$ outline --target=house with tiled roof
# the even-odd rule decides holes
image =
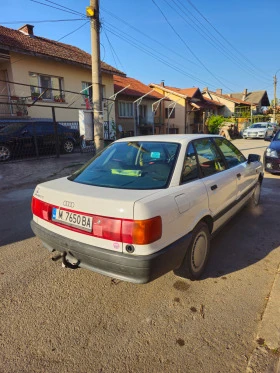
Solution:
[[[199,88],[195,87],[189,88],[179,88],[167,86],[163,82],[160,84],[150,84],[150,87],[155,89],[155,90],[170,100],[164,103],[164,117],[163,121],[165,133],[194,133],[204,131],[206,130],[205,126],[205,122],[208,117],[213,114],[218,114],[219,110],[223,107],[222,103],[204,98]]]
[[[85,109],[90,107],[90,100],[92,95],[91,84],[91,55],[77,47],[59,42],[35,35],[33,30],[34,26],[27,24],[17,30],[0,26],[0,116],[5,117],[27,116],[33,118],[52,118],[52,106],[56,106],[56,120],[61,121],[78,121],[79,109]],[[101,66],[102,93],[104,98],[114,95],[114,88],[113,75],[125,76],[124,73],[102,61]],[[68,108],[78,108],[72,110]]]
[[[125,77],[118,75],[114,75],[114,89],[115,95],[114,99],[115,105],[115,113],[117,128],[121,130],[125,135],[143,135],[159,133],[162,126],[160,112],[161,104],[165,96],[159,93],[154,89],[136,79],[129,77]]]
[[[267,92],[266,90],[262,90],[249,92],[247,88],[243,90],[245,91],[236,93],[231,93],[231,97],[236,98],[249,103],[251,104],[253,112],[253,114],[262,114],[264,106],[265,107],[271,106],[270,105],[270,103]]]
[[[223,94],[222,89],[218,89],[215,91],[211,91],[207,88],[204,88],[202,92],[203,97],[208,100],[222,104],[223,106],[219,111],[219,115],[221,115],[228,118],[233,116],[237,117],[241,117],[245,115],[251,115],[251,111],[253,108],[251,103],[242,99],[243,98],[236,97],[232,94]]]

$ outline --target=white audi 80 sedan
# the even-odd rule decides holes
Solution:
[[[193,280],[200,277],[206,265],[209,254],[211,236],[241,208],[248,202],[253,206],[259,203],[263,173],[263,167],[258,155],[250,154],[247,159],[233,144],[221,136],[211,135],[155,135],[126,138],[115,141],[69,177],[65,177],[39,184],[35,189],[32,200],[33,217],[31,224],[34,233],[41,239],[43,246],[51,252],[58,251],[57,257],[61,257],[64,265],[71,268],[82,267],[115,278],[136,283],[147,283],[172,270],[178,275]]]

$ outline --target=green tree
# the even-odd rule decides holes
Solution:
[[[208,120],[208,127],[209,133],[214,134],[218,133],[219,132],[219,128],[226,119],[222,116],[218,116],[212,115]]]

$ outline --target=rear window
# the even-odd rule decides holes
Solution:
[[[142,190],[151,189],[159,189],[167,187],[171,178],[179,150],[180,145],[176,143],[162,142],[144,142],[131,141],[129,142],[123,142],[115,143],[105,149],[95,157],[81,169],[68,178],[74,182],[103,187],[126,189],[138,189]]]

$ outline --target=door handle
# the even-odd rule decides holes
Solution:
[[[237,176],[238,179],[239,177],[240,179],[241,175],[239,172],[236,176]]]
[[[218,188],[216,184],[211,186],[211,190],[214,190]]]

